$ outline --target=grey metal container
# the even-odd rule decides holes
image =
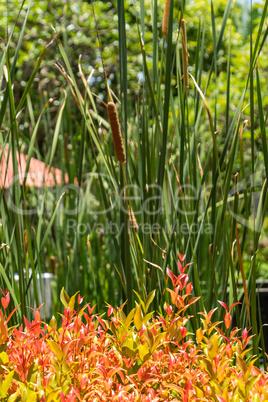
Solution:
[[[39,301],[39,305],[43,304],[40,310],[41,317],[44,317],[48,319],[52,317],[52,291],[53,287],[56,283],[56,276],[51,273],[46,272],[41,274],[41,286],[40,285],[40,275],[37,273],[37,284]],[[29,305],[34,309],[37,309],[37,307],[34,296],[33,280],[31,280],[30,286],[29,290],[30,300],[33,301],[33,305]],[[17,284],[19,289],[19,274],[15,272],[14,278]],[[32,272],[29,268],[29,278],[31,278]],[[26,279],[26,272],[24,269],[24,275]],[[42,292],[41,290],[42,287]]]

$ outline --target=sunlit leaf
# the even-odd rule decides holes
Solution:
[[[3,352],[0,353],[0,363],[1,365],[5,365],[8,364],[9,360],[8,354],[7,353],[3,351]]]
[[[148,346],[146,342],[145,344],[141,345],[138,350],[140,358],[142,361],[143,363],[150,355],[150,351]]]
[[[136,309],[134,307],[129,313],[127,317],[126,318],[125,325],[127,328],[130,324],[134,316],[135,312]]]
[[[69,306],[72,310],[74,308],[75,302],[75,298],[78,293],[80,292],[78,290],[70,299],[68,303],[68,308]]]
[[[70,297],[68,295],[64,289],[63,287],[60,294],[60,299],[61,301],[64,306],[64,307],[68,308],[69,306]]]
[[[6,395],[12,381],[13,375],[14,375],[14,371],[10,371],[5,378],[5,379],[1,385],[0,387],[1,391],[1,397],[2,399],[5,398]]]
[[[48,343],[50,348],[56,355],[58,360],[61,361],[63,356],[63,352],[62,350],[56,342],[51,340],[47,340]]]
[[[150,294],[146,297],[145,304],[145,314],[146,314],[148,310],[150,305],[154,299],[155,295],[155,291],[156,292],[154,289],[153,291],[149,293]]]
[[[123,323],[126,323],[126,316],[122,309],[118,309],[118,316],[119,320]]]
[[[214,334],[209,340],[207,347],[208,351],[208,355],[211,360],[212,360],[217,356],[218,352],[218,335],[216,334]]]
[[[200,327],[196,332],[196,337],[199,344],[202,340],[203,338],[203,331]]]
[[[7,401],[8,402],[15,402],[17,399],[19,392],[20,391],[16,391],[14,394],[10,395]]]
[[[236,357],[236,363],[238,367],[242,372],[243,373],[243,377],[244,377],[246,373],[248,368],[244,360],[238,355]]]
[[[55,317],[53,315],[51,319],[49,322],[49,326],[52,328],[57,329],[57,321]]]
[[[134,322],[135,326],[139,332],[139,330],[140,330],[143,324],[143,318],[141,310],[141,307],[142,306],[138,305],[135,312],[134,317]]]

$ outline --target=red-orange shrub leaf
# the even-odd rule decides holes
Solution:
[[[193,290],[186,272],[188,264],[183,267],[185,256],[179,255],[181,273],[177,276],[167,269],[167,274],[171,279],[174,289],[168,289],[172,303],[163,305],[164,316],[148,312],[156,292],[151,292],[143,302],[138,295],[139,304],[126,316],[123,310],[124,305],[117,308],[108,305],[107,320],[103,315],[93,314],[95,308],[87,304],[82,308],[83,298],[78,295],[78,311],[75,310],[75,295],[71,297],[62,289],[61,298],[65,308],[59,325],[53,317],[48,324],[43,324],[40,309],[36,310],[33,322],[24,318],[24,326],[8,328],[8,320],[15,310],[6,319],[6,310],[9,296],[6,291],[1,299],[3,312],[0,310],[0,395],[3,401],[75,402],[81,401],[134,402],[169,402],[174,401],[195,402],[200,401],[217,402],[263,402],[268,400],[268,373],[255,367],[255,357],[248,357],[249,353],[248,344],[252,336],[247,329],[243,329],[242,336],[237,328],[232,330],[230,312],[236,303],[229,308],[224,302],[219,302],[225,310],[225,320],[226,334],[219,328],[220,322],[212,322],[212,317],[215,310],[200,312],[202,325],[193,335],[189,330],[188,324],[190,317],[185,310],[199,299],[190,296]]]

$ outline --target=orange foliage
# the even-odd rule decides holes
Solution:
[[[6,318],[6,311],[9,301],[9,294],[4,293],[1,299],[3,311],[0,316],[0,388],[1,400],[10,402],[23,400],[47,402],[52,401],[67,402],[84,401],[126,401],[147,402],[170,401],[260,402],[268,400],[268,374],[254,366],[255,359],[248,356],[249,330],[245,329],[240,337],[238,329],[230,330],[230,311],[225,304],[221,302],[226,311],[224,323],[226,329],[224,333],[219,327],[219,323],[212,323],[212,316],[216,309],[206,312],[201,312],[202,327],[197,329],[196,334],[188,333],[187,326],[190,316],[186,314],[187,308],[198,299],[191,296],[192,286],[189,285],[189,278],[182,264],[185,257],[180,255],[179,276],[168,270],[167,274],[172,281],[173,289],[169,289],[171,304],[164,304],[165,315],[158,315],[149,311],[156,292],[152,292],[126,316],[122,306],[118,308],[108,307],[107,319],[94,313],[94,308],[87,304],[82,307],[83,298],[78,295],[78,308],[74,310],[75,296],[70,298],[63,289],[60,297],[65,307],[60,329],[54,317],[48,325],[42,322],[39,309],[35,313],[35,319],[30,323],[25,317],[24,324],[17,328],[8,328],[7,323],[11,316]]]

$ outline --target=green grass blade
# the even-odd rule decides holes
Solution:
[[[164,174],[165,170],[166,152],[168,131],[169,109],[170,101],[171,85],[172,67],[173,63],[172,58],[172,51],[173,15],[174,2],[171,0],[170,3],[169,21],[167,39],[167,51],[165,71],[165,86],[164,105],[163,128],[161,146],[161,152],[159,164],[158,175],[158,185],[163,188]]]

